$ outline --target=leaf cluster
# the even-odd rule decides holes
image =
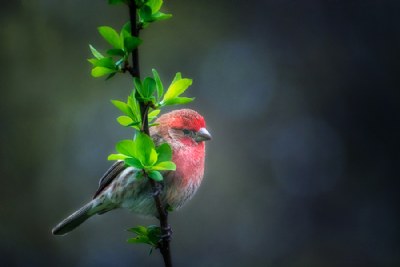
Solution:
[[[109,155],[108,160],[123,160],[125,164],[136,168],[142,170],[137,178],[141,178],[145,172],[151,179],[157,181],[162,181],[163,177],[160,171],[170,170],[174,171],[176,169],[176,165],[172,161],[172,151],[170,146],[166,143],[161,144],[160,146],[156,147],[152,139],[146,134],[140,132],[136,135],[134,140],[122,140],[116,144],[116,150],[119,154],[113,154]]]
[[[172,16],[172,14],[168,14],[161,12],[160,11],[161,8],[163,3],[163,0],[136,0],[136,4],[138,8],[139,22],[139,26],[143,28],[147,27],[150,23],[163,20],[170,19]]]
[[[139,22],[142,27],[147,27],[149,23],[162,20],[168,19],[172,17],[172,15],[170,14],[166,14],[160,11],[164,0],[108,0],[108,3],[112,5],[121,4],[121,3],[125,4],[129,4],[130,2],[131,1],[135,1],[137,8],[139,16]]]
[[[87,60],[94,66],[90,74],[94,77],[100,77],[108,75],[106,79],[112,78],[115,74],[124,72],[130,68],[128,59],[130,54],[142,43],[141,39],[132,35],[130,21],[121,28],[120,33],[111,27],[107,26],[98,27],[98,31],[103,38],[111,45],[111,48],[106,51],[106,57],[91,45],[89,45],[91,51],[94,57]],[[163,4],[163,0],[135,0],[137,9],[139,28],[146,28],[150,23],[171,18],[172,14],[166,14],[160,11]],[[112,5],[121,3],[128,4],[134,0],[109,0],[108,2]]]
[[[125,4],[129,5],[130,1],[135,1],[136,6],[137,8],[137,12],[139,16],[139,25],[144,28],[148,26],[149,23],[157,21],[164,20],[172,18],[172,14],[166,14],[160,11],[164,1],[162,0],[107,0],[110,5]]]
[[[160,112],[160,108],[171,105],[184,104],[192,102],[195,98],[181,97],[181,96],[188,88],[192,83],[192,79],[186,78],[182,78],[181,73],[178,72],[164,94],[164,87],[157,71],[153,68],[153,77],[146,77],[142,82],[139,78],[134,78],[134,83],[135,89],[128,97],[126,102],[118,100],[112,100],[113,105],[117,107],[124,115],[118,117],[117,120],[120,125],[127,127],[131,127],[137,130],[140,130],[140,125],[142,124],[139,101],[149,104],[152,110],[148,114],[149,126],[154,126],[155,124],[151,123],[157,116]]]
[[[117,118],[118,123],[126,127],[131,127],[137,130],[140,130],[140,126],[142,123],[139,104],[135,96],[135,91],[132,91],[131,95],[129,95],[126,102],[121,101],[117,100],[111,100],[114,106],[118,108],[124,115]],[[150,122],[155,119],[158,114],[160,113],[160,109],[156,109],[148,113],[148,121]],[[152,126],[156,124],[149,124]]]
[[[153,68],[153,77],[146,77],[142,82],[139,78],[134,78],[135,88],[139,95],[139,101],[149,104],[156,109],[166,106],[180,104],[186,104],[192,102],[194,98],[183,97],[179,96],[184,93],[192,83],[192,79],[182,78],[181,74],[182,73],[178,72],[164,94],[164,87],[162,82],[157,71]]]
[[[106,51],[107,56],[105,56],[96,49],[91,45],[89,45],[91,51],[94,57],[87,60],[94,66],[91,72],[93,77],[100,77],[106,75],[110,75],[106,78],[108,79],[112,77],[119,72],[125,72],[128,61],[129,56],[132,52],[135,49],[142,43],[141,39],[132,35],[130,22],[127,22],[122,28],[119,33],[114,29],[108,26],[104,26],[98,27],[98,31],[103,38],[113,47]],[[118,58],[115,61],[113,57]]]
[[[128,231],[132,232],[136,234],[136,237],[131,238],[127,240],[128,243],[141,244],[148,244],[152,246],[152,248],[158,248],[158,246],[161,236],[161,231],[160,227],[153,225],[147,227],[143,226],[139,226],[128,229]],[[150,254],[151,252],[153,250],[150,250]]]

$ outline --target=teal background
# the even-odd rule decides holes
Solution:
[[[140,49],[142,76],[150,75],[153,67],[157,69],[166,85],[178,70],[195,82],[185,95],[197,97],[189,106],[203,114],[214,139],[207,144],[206,173],[204,183],[192,201],[181,210],[171,214],[171,223],[174,231],[172,249],[175,266],[261,266],[399,266],[399,149],[400,96],[399,89],[400,5],[398,1],[345,0],[297,1],[292,0],[218,1],[178,1],[166,1],[164,10],[174,15],[172,20],[157,23],[142,32],[143,44]],[[122,6],[110,7],[104,1],[81,1],[19,0],[1,2],[0,19],[0,266],[162,266],[158,251],[148,256],[148,247],[128,245],[125,240],[132,235],[124,230],[138,224],[155,224],[156,220],[136,216],[122,209],[94,217],[66,237],[53,237],[49,231],[57,222],[90,199],[100,177],[110,164],[106,159],[117,141],[132,134],[114,121],[120,113],[110,103],[109,99],[125,99],[132,85],[128,74],[108,81],[90,77],[89,43],[102,50],[108,47],[96,31],[96,27],[107,24],[119,29],[128,19],[127,9]]]

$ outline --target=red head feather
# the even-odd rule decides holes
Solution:
[[[186,129],[195,131],[199,131],[200,129],[205,127],[205,121],[203,117],[195,111],[190,109],[179,109],[181,110],[176,110],[166,114],[160,117],[158,121],[160,123],[166,123],[170,128],[177,129]]]

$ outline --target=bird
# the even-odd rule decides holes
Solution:
[[[150,135],[156,145],[168,143],[172,150],[172,159],[176,166],[176,171],[162,171],[164,177],[159,195],[164,207],[167,205],[173,209],[178,209],[186,203],[195,193],[203,180],[205,159],[205,141],[211,140],[211,135],[206,128],[205,120],[199,113],[191,109],[178,109],[160,116],[155,122],[154,126],[150,127]],[[125,208],[136,214],[159,217],[153,197],[154,193],[148,179],[138,179],[136,175],[139,170],[134,167],[125,165],[124,161],[117,161],[107,170],[100,180],[98,188],[90,201],[58,224],[52,230],[53,235],[65,235],[73,230],[95,214],[102,214],[118,208]]]

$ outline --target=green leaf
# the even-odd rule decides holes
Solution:
[[[161,231],[160,227],[153,225],[147,227],[147,236],[153,245],[156,246],[158,243],[161,237]]]
[[[115,48],[117,49],[121,49],[122,47],[119,34],[112,28],[108,26],[102,26],[97,28],[102,37]]]
[[[186,79],[181,79],[177,81],[172,83],[164,96],[163,102],[164,102],[177,97],[181,94],[192,84],[192,80],[190,79],[184,78]]]
[[[121,31],[120,35],[124,36],[122,37],[130,36],[131,34],[131,24],[129,20],[127,23],[125,23],[121,29]],[[127,33],[130,35],[125,35],[123,34]]]
[[[129,157],[129,156],[122,154],[110,154],[107,159],[110,161],[117,160],[124,160]]]
[[[127,158],[124,160],[127,165],[134,167],[138,169],[143,169],[144,167],[141,162],[137,158],[131,157],[129,158]]]
[[[119,141],[116,145],[116,149],[120,154],[127,155],[131,157],[135,157],[135,148],[136,146],[134,141],[132,140],[121,140],[123,141]]]
[[[112,104],[116,107],[126,115],[132,118],[135,118],[133,114],[131,109],[130,108],[127,103],[121,101],[115,100],[111,100]]]
[[[158,73],[156,70],[157,69],[152,69],[152,71],[156,85],[157,91],[157,95],[158,99],[161,99],[163,95],[164,91],[164,88]]]
[[[132,36],[128,36],[124,38],[124,44],[125,50],[129,53],[130,53],[142,43],[142,40],[139,38]]]
[[[162,181],[163,179],[163,177],[159,171],[153,170],[155,171],[150,171],[148,174],[149,177],[154,180],[158,182]]]
[[[159,241],[161,237],[161,231],[160,227],[152,225],[147,227],[142,226],[138,226],[127,230],[134,233],[138,236],[128,239],[127,242],[132,243],[143,243],[148,244],[154,247],[155,249],[158,245]]]
[[[129,238],[127,241],[128,243],[133,244],[142,244],[140,243],[148,244],[148,238],[144,239],[143,237],[135,237],[133,238]]]
[[[128,231],[132,232],[139,235],[147,235],[147,228],[144,226],[140,226],[139,224],[139,226],[128,229]]]
[[[134,77],[134,85],[136,90],[142,98],[145,98],[144,95],[143,87],[141,81],[138,77]]]
[[[152,150],[156,150],[153,148],[155,147],[153,141],[149,136],[141,132],[136,135],[135,142],[135,156],[141,161],[143,165],[147,166],[151,166],[153,164],[149,164],[151,163]]]
[[[106,53],[113,56],[121,56],[121,57],[125,56],[125,52],[121,49],[108,49]]]
[[[96,65],[99,60],[96,58],[90,58],[89,60],[88,58],[88,62],[90,62],[93,66],[97,66]]]
[[[155,109],[157,110],[154,110],[148,113],[148,116],[151,117],[155,117],[159,114],[161,110],[159,109]]]
[[[104,67],[112,70],[116,70],[115,64],[112,58],[110,57],[103,57],[105,58],[97,59],[96,58],[88,59],[88,60],[93,66],[98,67]]]
[[[164,143],[162,144],[156,148],[156,152],[158,153],[158,162],[171,161],[172,159],[172,150],[169,144],[168,143]]]
[[[161,0],[150,0],[145,4],[148,5],[151,9],[153,14],[159,11],[163,3],[163,1]]]
[[[140,22],[144,24],[145,27],[147,23],[168,19],[172,17],[172,15],[170,14],[166,14],[159,11],[161,7],[162,3],[162,1],[158,0],[149,0],[146,5],[142,6],[139,10],[139,12]]]
[[[130,96],[128,96],[128,100],[127,103],[131,110],[132,111],[134,120],[140,122],[141,120],[140,111],[140,107],[137,100],[136,99],[134,95],[134,91],[133,90]]]
[[[157,13],[152,14],[152,20],[155,21],[159,21],[168,19],[172,18],[172,14],[166,14],[161,12],[157,12]]]
[[[175,97],[177,98],[170,99],[162,103],[162,106],[174,105],[181,104],[186,104],[191,102],[196,98],[180,97]]]
[[[139,10],[139,15],[141,24],[142,23],[148,22],[152,22],[153,21],[152,16],[152,11],[150,7],[146,5],[143,5]]]
[[[181,73],[179,72],[177,72],[171,84],[171,85],[178,81],[182,79]]]
[[[170,161],[164,161],[162,162],[161,162],[157,164],[152,167],[152,170],[171,170],[175,171],[176,170],[176,166],[174,162]]]
[[[155,119],[160,112],[160,109],[155,109],[157,110],[154,110],[148,113],[148,121],[150,122]]]
[[[94,77],[99,77],[116,72],[116,70],[107,68],[105,67],[96,67],[92,69],[91,74]]]
[[[127,116],[119,116],[117,119],[118,123],[122,125],[123,126],[130,126],[135,123],[132,119],[133,118],[131,118]]]
[[[121,28],[120,35],[120,40],[122,45],[124,46],[122,48],[125,52],[125,46],[124,42],[125,38],[133,36],[131,34],[130,22],[128,22]]]
[[[136,236],[138,237],[128,239],[127,241],[128,243],[137,244],[143,243],[146,244],[150,244],[151,246],[151,244],[148,237],[146,236]]]
[[[156,84],[153,78],[149,77],[146,77],[143,82],[143,90],[144,96],[141,97],[147,98],[151,97],[156,89]]]
[[[95,58],[100,59],[104,57],[101,53],[96,50],[93,46],[89,44],[90,49],[92,53]]]
[[[152,149],[150,153],[149,158],[147,164],[147,166],[152,166],[157,162],[158,156],[158,155],[155,149]]]

